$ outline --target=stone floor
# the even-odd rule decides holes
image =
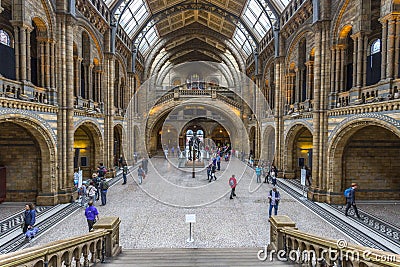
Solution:
[[[120,242],[123,248],[174,248],[197,247],[201,248],[224,247],[247,247],[262,246],[269,242],[268,207],[266,196],[271,187],[269,184],[259,184],[255,183],[254,171],[245,167],[241,162],[234,160],[229,163],[223,162],[221,171],[217,173],[217,180],[210,183],[206,180],[205,170],[197,173],[195,179],[191,178],[191,169],[187,173],[175,168],[165,160],[160,158],[153,159],[154,167],[149,164],[149,172],[143,184],[139,187],[137,181],[136,172],[130,177],[127,185],[117,184],[111,187],[108,193],[108,201],[106,206],[100,206],[96,203],[100,216],[117,216],[121,218]],[[325,237],[335,239],[344,238],[352,243],[351,240],[284,192],[281,192],[282,198],[279,209],[279,214],[290,216],[297,224],[299,229]],[[31,242],[31,246],[42,244],[67,237],[85,234],[88,230],[84,216],[84,209],[72,214],[51,230]],[[239,181],[236,199],[229,200],[228,178],[234,172]],[[186,243],[189,233],[189,226],[185,222],[185,214],[196,214],[196,223],[193,230],[195,242],[191,243]]]
[[[398,227],[400,227],[400,201],[397,203],[384,203],[384,202],[380,204],[378,203],[370,204],[372,203],[365,203],[359,202],[357,205],[358,208],[371,214],[375,215],[376,217],[381,219]]]

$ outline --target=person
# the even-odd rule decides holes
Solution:
[[[274,210],[274,215],[277,215],[278,210],[278,206],[280,199],[280,194],[278,190],[277,192],[276,186],[273,186],[272,190],[270,190],[268,198],[269,200],[269,217],[271,217],[272,211],[273,208]]]
[[[97,189],[94,185],[93,181],[91,181],[87,189],[87,194],[89,198],[89,202],[91,199],[91,201],[95,201],[98,189],[97,191]]]
[[[92,175],[92,179],[93,185],[96,189],[95,194],[95,200],[98,201],[100,196],[100,192],[99,189],[101,178],[97,176],[99,175],[97,173],[93,173]]]
[[[268,183],[269,185],[269,179],[271,167],[269,162],[268,162],[265,173],[265,178],[264,183]]]
[[[261,183],[261,172],[262,170],[260,166],[258,165],[257,164],[255,171],[257,178],[257,183]]]
[[[29,229],[33,228],[34,225],[36,221],[36,211],[34,206],[33,203],[30,203],[25,205],[24,217],[24,221],[23,232],[25,235],[28,230]]]
[[[118,161],[118,167],[121,168],[122,168],[123,164],[123,160],[124,162],[123,157],[121,154],[120,157]]]
[[[93,200],[89,201],[88,206],[85,210],[85,216],[87,220],[89,231],[89,232],[92,230],[94,223],[95,225],[96,219],[99,220],[98,211],[93,205]]]
[[[101,200],[102,203],[101,206],[105,206],[107,201],[105,200],[107,200],[106,196],[107,198],[107,192],[109,188],[109,185],[107,179],[103,177],[101,180],[100,184]]]
[[[209,182],[211,182],[214,177],[214,180],[218,180],[217,179],[215,175],[216,171],[216,167],[217,166],[213,165],[211,167],[211,178]]]
[[[172,146],[171,151],[171,156],[173,157],[176,155],[174,154],[175,152],[174,146]]]
[[[221,156],[219,153],[216,158],[217,168],[218,171],[220,171],[221,161]]]
[[[143,166],[139,166],[138,171],[139,184],[142,184],[143,180],[145,177],[145,173],[142,167]]]
[[[230,200],[231,199],[233,199],[233,197],[236,197],[235,190],[237,183],[237,179],[236,181],[235,175],[231,175],[233,176],[229,179],[229,184],[231,188]]]
[[[273,186],[276,186],[277,182],[276,173],[273,171],[272,170],[270,174],[271,178],[271,182]]]
[[[100,179],[106,176],[107,170],[103,163],[99,163],[99,166],[97,170],[97,175],[99,179],[100,177]]]
[[[207,167],[207,176],[208,180],[211,180],[212,178],[211,169],[212,171],[212,164],[209,164]]]
[[[137,162],[138,156],[137,152],[134,152],[134,160],[136,164]]]
[[[86,199],[87,193],[87,189],[85,184],[83,184],[81,185],[83,186],[79,187],[78,192],[78,202],[79,202],[81,207],[86,205]]]
[[[353,208],[358,219],[360,219],[361,218],[358,212],[358,210],[356,206],[355,199],[355,192],[358,187],[358,184],[356,183],[352,183],[351,186],[350,191],[347,197],[346,198],[346,203],[345,216],[348,216],[348,209],[349,211],[350,207],[354,207]]]
[[[125,161],[123,164],[123,172],[122,170],[123,178],[123,183],[122,183],[123,185],[127,183],[127,179],[128,167]]]
[[[306,183],[308,183],[308,186],[311,186],[311,179],[310,181],[311,175],[311,171],[309,167],[307,166],[305,166],[306,174]]]
[[[142,160],[142,167],[146,175],[148,172],[148,159],[145,157],[143,157]]]

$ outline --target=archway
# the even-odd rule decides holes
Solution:
[[[400,138],[389,130],[379,126],[367,126],[360,128],[343,139],[343,143],[339,144],[344,146],[343,153],[341,160],[343,164],[342,173],[342,189],[349,187],[353,181],[359,184],[359,192],[356,198],[368,200],[400,199],[400,166],[398,163],[398,156],[400,153]]]
[[[121,167],[119,163],[119,159],[122,157],[123,159],[124,157],[122,149],[122,127],[121,125],[117,125],[115,126],[114,127],[114,143],[113,152],[114,166],[116,166]]]
[[[91,123],[87,122],[88,123],[84,123],[77,128],[74,134],[74,169],[80,168],[83,172],[83,177],[91,178],[91,174],[96,171],[98,163],[102,162],[103,158],[101,157],[102,153],[102,138],[100,133],[97,127]],[[111,166],[105,166],[108,168]]]
[[[272,164],[274,160],[275,150],[275,130],[272,126],[268,126],[264,132],[262,145],[263,144],[262,150],[262,154],[261,159],[268,163],[268,162]]]
[[[3,194],[0,197],[5,201],[30,202],[35,202],[39,205],[53,205],[58,201],[54,198],[56,190],[57,183],[54,179],[57,175],[57,171],[55,167],[56,159],[55,144],[49,132],[32,119],[17,115],[16,114],[15,119],[3,118],[0,119],[1,130],[0,133],[0,143],[2,148],[0,151],[0,167],[2,176],[0,178],[0,190]]]
[[[222,125],[218,123],[211,132],[211,135],[208,137],[206,138],[212,139],[217,148],[219,147],[223,147],[228,145],[231,146],[231,142],[229,134],[227,130]]]
[[[297,125],[292,128],[287,136],[286,143],[287,150],[286,159],[286,167],[285,174],[286,178],[299,178],[301,169],[304,165],[312,169],[312,159],[313,137],[311,131],[306,127],[302,125]]]

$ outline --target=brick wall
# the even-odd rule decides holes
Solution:
[[[7,170],[7,188],[6,201],[35,201],[36,195],[37,195],[39,171],[40,155],[40,149],[38,144],[34,138],[27,130],[15,124],[9,123],[1,123],[0,140],[0,166],[6,166]]]
[[[357,132],[350,138],[343,157],[344,162],[345,186],[348,187],[353,182],[357,182],[359,185],[358,199],[400,199],[400,162],[398,157],[400,154],[400,139],[389,131],[379,127],[371,126],[362,129]]]

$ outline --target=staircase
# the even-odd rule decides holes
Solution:
[[[294,265],[292,263],[275,260],[272,262],[268,259],[265,261],[260,261],[257,256],[258,248],[213,248],[211,249],[137,249],[125,250],[118,256],[114,258],[105,260],[107,262],[100,265],[103,267],[128,267],[132,266],[139,267],[143,266],[150,267],[180,267],[184,266],[191,267],[195,266],[202,267],[209,267],[213,266],[224,267],[236,267],[247,266],[251,267],[264,266],[276,266],[281,267]]]

